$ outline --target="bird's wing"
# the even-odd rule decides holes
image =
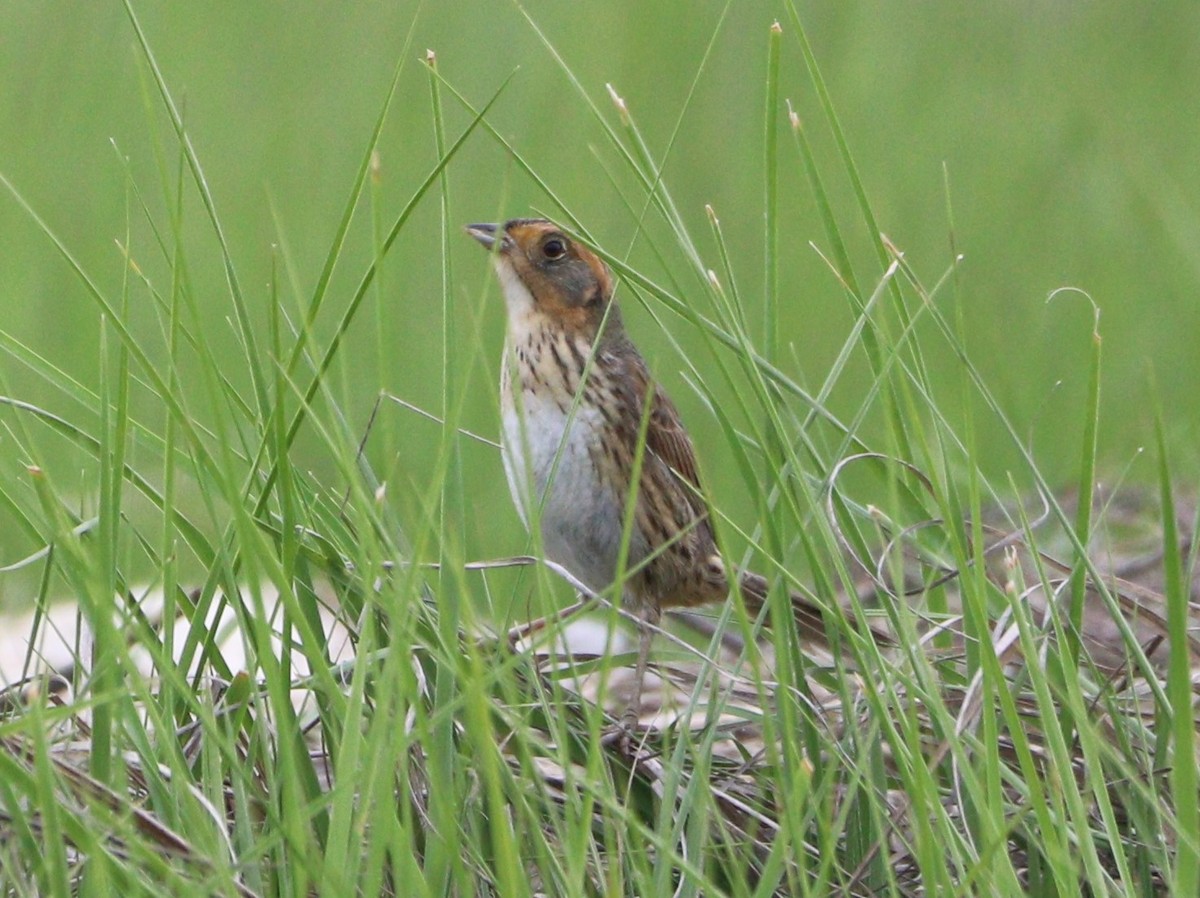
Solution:
[[[693,445],[674,405],[659,386],[654,385],[651,414],[647,436],[647,447],[696,490],[700,491],[700,482]]]
[[[644,361],[635,351],[622,354],[625,376],[618,381],[623,386],[624,400],[640,421],[648,400],[650,417],[646,434],[646,449],[668,467],[685,482],[684,492],[688,503],[697,513],[707,513],[700,495],[700,479],[693,445],[676,408],[660,385],[653,382]]]

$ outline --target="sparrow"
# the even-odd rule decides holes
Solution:
[[[545,557],[563,567],[595,594],[607,590],[620,578],[620,604],[643,622],[633,698],[622,720],[627,732],[634,727],[654,629],[664,610],[725,601],[732,591],[731,576],[719,552],[711,515],[703,495],[693,444],[674,404],[654,378],[623,325],[610,269],[592,250],[546,219],[514,219],[501,224],[471,224],[466,232],[490,251],[507,309],[507,331],[500,384],[503,463],[512,499],[526,528],[539,527]],[[822,644],[826,639],[822,610],[803,596],[792,595],[792,608],[801,636]],[[741,571],[734,578],[748,610],[756,613],[766,602],[769,583],[759,574]]]

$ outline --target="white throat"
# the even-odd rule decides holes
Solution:
[[[494,257],[494,266],[506,301],[509,334],[527,332],[536,317],[540,317],[535,299],[510,262],[500,254]]]

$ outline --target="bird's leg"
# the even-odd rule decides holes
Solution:
[[[634,689],[622,716],[622,725],[629,733],[635,729],[640,718],[641,700],[645,677],[648,670],[649,657],[654,635],[653,625],[657,623],[658,614],[647,614],[639,615],[638,629],[639,633],[639,648],[635,670]]]
[[[655,606],[646,606],[637,614],[637,623],[639,634],[639,647],[634,676],[633,691],[621,714],[617,730],[605,734],[603,741],[606,745],[615,744],[624,751],[628,750],[640,719],[641,703],[645,677],[648,670],[650,651],[657,626],[661,618],[661,611]]]

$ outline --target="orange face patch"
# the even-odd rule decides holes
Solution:
[[[611,296],[612,280],[606,265],[590,250],[565,234],[551,222],[539,219],[518,219],[506,223],[505,230],[508,242],[503,251],[542,312],[554,318],[565,328],[593,337],[598,329]]]

